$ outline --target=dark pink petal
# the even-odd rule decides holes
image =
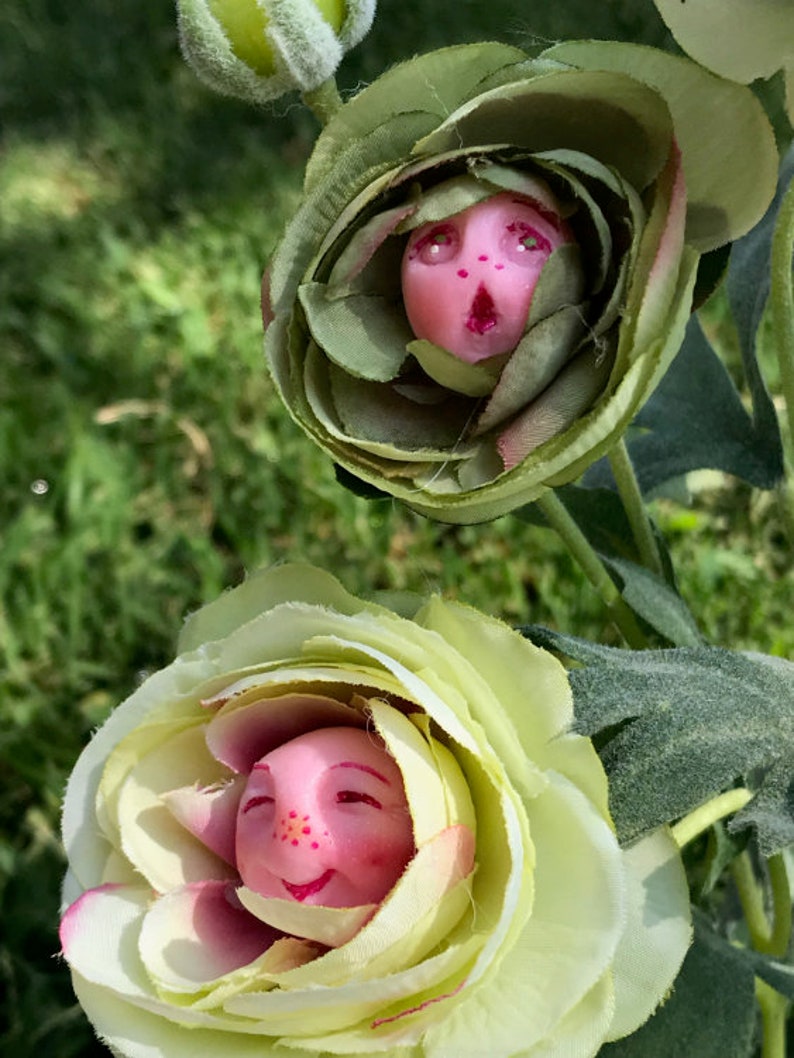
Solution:
[[[176,819],[208,848],[230,864],[236,867],[235,848],[235,835],[236,817],[240,798],[245,788],[245,777],[237,776],[222,785],[201,788],[196,786],[177,789],[163,795],[163,800]]]
[[[282,934],[259,920],[243,908],[236,896],[233,885],[218,880],[188,884],[159,898],[147,913],[141,930],[139,948],[142,959],[152,977],[164,987],[179,990],[188,990],[208,983],[255,960],[269,948]]]
[[[207,744],[215,758],[237,773],[248,773],[255,762],[281,744],[320,727],[333,726],[364,726],[365,720],[359,711],[334,699],[316,695],[295,693],[253,702],[249,705],[237,706],[232,701],[228,710],[224,708],[209,723],[206,734]]]

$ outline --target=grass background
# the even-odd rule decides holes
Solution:
[[[263,370],[258,295],[261,272],[299,193],[302,169],[317,130],[314,119],[291,98],[261,111],[210,95],[179,58],[172,7],[145,0],[6,0],[0,13],[0,268],[0,983],[0,1050],[20,1058],[44,1051],[53,1058],[104,1055],[74,1002],[66,969],[56,958],[58,889],[63,868],[56,827],[64,780],[93,727],[149,672],[169,661],[182,617],[260,564],[300,557],[331,568],[356,593],[388,588],[446,592],[516,622],[532,620],[614,643],[615,635],[564,550],[547,531],[508,520],[466,529],[433,525],[391,503],[370,505],[339,488],[329,463],[286,417]],[[712,642],[793,656],[791,564],[773,498],[719,477],[687,507],[661,500],[654,510],[670,541],[683,592]],[[444,43],[493,37],[524,46],[570,36],[609,36],[671,46],[650,0],[555,1],[382,0],[373,34],[344,64],[339,83],[349,92],[401,57]],[[733,358],[731,325],[719,300],[709,310],[709,327]]]

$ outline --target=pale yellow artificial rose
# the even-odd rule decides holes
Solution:
[[[349,595],[333,577],[308,566],[282,566],[256,575],[193,616],[185,630],[178,659],[148,680],[110,716],[80,757],[67,788],[62,829],[69,862],[60,939],[79,999],[99,1034],[116,1053],[131,1058],[269,1058],[286,1053],[445,1058],[584,1058],[642,1025],[669,992],[691,939],[687,886],[678,850],[664,827],[625,850],[619,846],[608,811],[606,775],[590,740],[572,733],[572,696],[563,665],[503,624],[464,606],[430,598],[410,619]],[[250,777],[296,740],[339,726],[366,733],[401,777],[410,818],[411,852],[383,899],[347,908],[253,891],[241,878],[240,818],[272,797],[251,790]]]

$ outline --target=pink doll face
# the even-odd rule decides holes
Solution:
[[[435,343],[469,364],[513,350],[523,336],[533,292],[542,268],[554,248],[572,239],[563,222],[539,211],[519,195],[503,191],[443,221],[429,223],[413,231],[402,260],[402,286],[405,309],[415,335]]]
[[[365,732],[355,728],[326,728],[290,740],[255,763],[240,802],[236,827],[237,865],[245,885],[264,896],[335,907],[354,906],[381,901],[395,883],[414,852],[413,829],[400,771],[393,758]]]

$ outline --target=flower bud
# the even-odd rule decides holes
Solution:
[[[216,91],[255,103],[268,102],[294,89],[306,92],[313,91],[333,75],[344,54],[366,35],[374,18],[375,0],[177,0],[180,40],[184,56],[201,79]]]

